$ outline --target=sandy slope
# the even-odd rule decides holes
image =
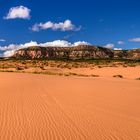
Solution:
[[[4,73],[0,73],[0,140],[140,140],[140,81],[123,79],[111,78],[108,79],[104,78],[93,78],[63,77],[40,75],[26,74]]]
[[[140,77],[140,66],[132,67],[125,67],[119,66],[121,67],[107,67],[99,68],[97,67],[92,69],[90,68],[73,68],[69,70],[68,69],[62,70],[65,72],[70,72],[77,73],[86,74],[91,75],[89,74],[99,75],[101,77],[113,77],[115,75],[122,75],[124,78],[129,79],[135,79],[139,77]]]

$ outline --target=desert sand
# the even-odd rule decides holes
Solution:
[[[140,66],[134,67],[125,67],[119,66],[121,67],[109,67],[97,68],[99,67],[93,68],[77,68],[67,69],[63,69],[63,73],[70,73],[68,72],[74,73],[86,75],[98,75],[100,77],[109,78],[110,76],[110,78],[114,76],[115,75],[121,75],[124,77],[122,78],[129,79],[135,79],[140,78]]]
[[[40,75],[20,73],[0,73],[0,140],[140,140],[140,80],[134,80],[134,78],[137,78],[133,71],[129,71],[130,78],[113,78],[111,75],[109,78],[107,71],[103,73],[107,75],[104,77],[74,77],[72,76],[68,77],[60,76]],[[121,74],[120,72],[118,73],[115,74]]]

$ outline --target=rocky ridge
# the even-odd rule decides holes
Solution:
[[[80,46],[68,47],[48,47],[36,46],[32,46],[30,47],[17,50],[12,57],[18,59],[140,59],[140,49],[130,50],[113,50],[98,46],[84,45],[78,45]]]

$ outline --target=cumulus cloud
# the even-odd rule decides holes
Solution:
[[[14,44],[11,44],[7,46],[2,46],[4,47],[0,46],[0,51],[4,52],[3,53],[2,55],[1,53],[1,56],[6,57],[12,56],[14,54],[15,50],[16,50],[20,47],[19,46]]]
[[[35,46],[39,46],[39,44],[35,41],[31,41],[29,42],[24,44],[20,44],[21,47],[26,47]]]
[[[7,40],[3,39],[0,39],[0,42],[5,42]]]
[[[114,50],[122,50],[122,48],[114,48]]]
[[[64,40],[55,40],[55,41],[43,43],[40,43],[39,46],[41,46],[48,47],[46,46],[57,47],[55,46],[60,47],[69,47],[81,45],[90,45],[90,43],[84,41],[80,41],[72,43],[69,42]]]
[[[73,46],[84,45],[92,45],[90,43],[83,41],[77,41],[79,42],[75,42],[73,45]]]
[[[140,38],[133,38],[128,40],[131,42],[140,42]]]
[[[67,42],[69,41],[61,40],[55,40],[55,41],[43,43],[38,43],[35,41],[31,41],[27,43],[23,44],[11,44],[7,46],[0,46],[0,51],[1,51],[5,52],[3,54],[4,57],[9,57],[13,55],[15,51],[23,48],[27,48],[31,46],[35,46],[50,47],[48,46],[53,47],[69,47],[81,45],[90,45],[90,43],[84,41],[80,41],[73,43]]]
[[[73,21],[66,19],[68,20],[63,21],[65,22],[54,23],[50,21],[49,21],[45,23],[37,23],[32,26],[31,30],[37,32],[35,31],[46,30],[51,29],[55,31],[57,30],[64,31],[79,31],[81,28],[81,26],[77,27],[71,22]]]
[[[126,43],[123,41],[118,41],[119,46],[120,45],[124,45]]]
[[[30,11],[32,11],[28,8],[23,6],[16,6],[18,7],[14,7],[10,8],[10,9],[6,17],[3,18],[6,19],[14,19],[18,18],[25,19],[30,19]]]
[[[31,41],[30,42],[23,44],[11,44],[7,46],[0,46],[0,51],[4,52],[2,56],[7,57],[9,57],[13,55],[15,51],[22,48],[26,48],[32,46],[38,46],[37,42]]]
[[[103,47],[110,49],[112,49],[116,46],[114,44],[110,43],[108,44],[107,44]]]
[[[73,45],[69,42],[64,40],[56,40],[51,42],[41,43],[38,45],[46,47],[48,46],[55,47],[57,46],[58,47],[69,47]]]
[[[13,44],[11,44],[7,46],[2,46],[4,47],[0,46],[0,51],[2,51],[13,50],[17,48],[17,45]]]
[[[14,55],[15,51],[16,50],[12,50],[8,51],[5,51],[2,56],[3,57],[9,57]]]

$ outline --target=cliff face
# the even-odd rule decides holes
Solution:
[[[140,59],[140,49],[130,50],[122,50],[114,51],[106,48],[94,46],[84,45],[78,45],[80,46],[72,47],[48,47],[34,46],[27,48],[21,49],[16,51],[13,57],[17,59],[55,59],[64,59],[62,58],[69,59],[95,59],[99,58],[103,59],[107,58],[122,59],[132,59],[136,60]]]
[[[114,51],[114,58],[121,59],[129,59],[136,60],[140,60],[140,49],[134,49],[132,50],[122,50]]]
[[[113,58],[114,55],[112,51],[108,49],[100,47],[84,45],[79,45],[81,46],[71,47],[45,47],[35,46],[18,50],[19,51],[16,51],[13,57],[19,59],[37,59],[47,58],[49,59],[56,58],[75,59],[84,59],[101,58]]]

